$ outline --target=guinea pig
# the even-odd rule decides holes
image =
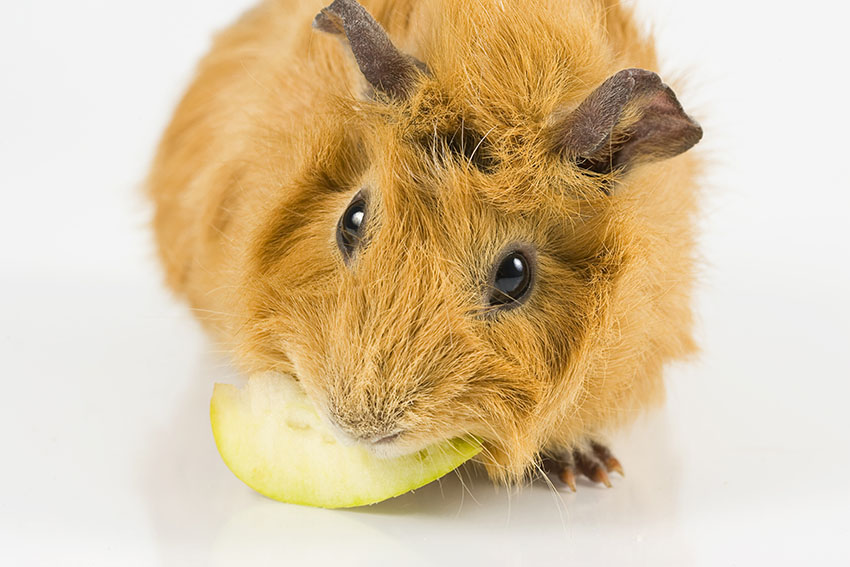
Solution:
[[[265,0],[217,37],[162,138],[147,185],[155,206],[154,229],[167,281],[246,372],[271,371],[294,375],[341,440],[362,445],[380,456],[402,455],[450,438],[472,434],[484,444],[481,460],[493,481],[514,483],[541,469],[542,462],[573,490],[577,474],[609,485],[609,472],[622,470],[604,438],[663,399],[663,364],[694,352],[691,309],[699,160],[690,150],[703,133],[656,71],[658,66],[652,39],[640,32],[631,11],[615,0],[363,0],[334,0]]]

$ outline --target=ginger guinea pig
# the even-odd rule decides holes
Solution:
[[[388,456],[415,451],[437,441],[471,433],[485,442],[484,463],[494,481],[517,482],[545,459],[571,487],[577,473],[607,484],[607,472],[621,468],[604,443],[604,435],[663,397],[663,363],[692,352],[690,295],[693,279],[697,160],[685,152],[701,140],[702,130],[658,76],[654,45],[639,32],[630,12],[615,0],[354,0],[337,0],[323,9],[323,0],[266,0],[217,37],[164,135],[148,183],[155,206],[155,231],[168,282],[247,371],[278,371],[294,375],[340,438]]]

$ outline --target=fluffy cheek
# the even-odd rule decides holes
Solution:
[[[319,293],[317,289],[288,290],[285,296],[278,291],[286,288],[275,279],[259,283],[247,289],[256,290],[250,309],[251,316],[243,327],[242,349],[252,371],[275,371],[294,375],[320,410],[327,406],[327,384],[325,379],[328,355],[329,336],[326,330],[327,322],[323,322],[334,308],[326,293]]]
[[[516,379],[509,372],[501,375],[492,373],[485,379],[478,379],[470,386],[468,396],[452,404],[458,411],[455,422],[462,423],[464,432],[474,436],[484,443],[484,450],[480,458],[493,478],[508,481],[522,477],[535,460],[539,447],[539,439],[536,416],[540,406],[540,389],[535,383]]]

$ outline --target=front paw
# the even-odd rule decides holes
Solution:
[[[598,441],[590,440],[571,450],[561,450],[548,452],[544,458],[544,464],[547,470],[556,474],[558,478],[574,492],[576,491],[576,475],[581,474],[596,483],[601,483],[608,487],[612,487],[608,472],[616,472],[624,476],[622,465],[606,446]]]

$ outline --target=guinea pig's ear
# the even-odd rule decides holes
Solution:
[[[606,173],[617,170],[626,170],[637,164],[671,158],[685,152],[699,142],[702,137],[702,129],[698,123],[685,113],[674,92],[653,72],[640,69],[626,69],[615,74],[595,90],[573,111],[555,115],[545,134],[551,142],[553,150],[574,161],[580,166],[598,173]]]
[[[408,94],[418,75],[428,72],[426,66],[416,59],[399,51],[391,42],[386,32],[376,20],[355,0],[335,0],[332,4],[321,11],[314,20],[313,27],[321,31],[341,36],[347,40],[361,71],[371,86],[377,90],[397,99],[402,99]]]

